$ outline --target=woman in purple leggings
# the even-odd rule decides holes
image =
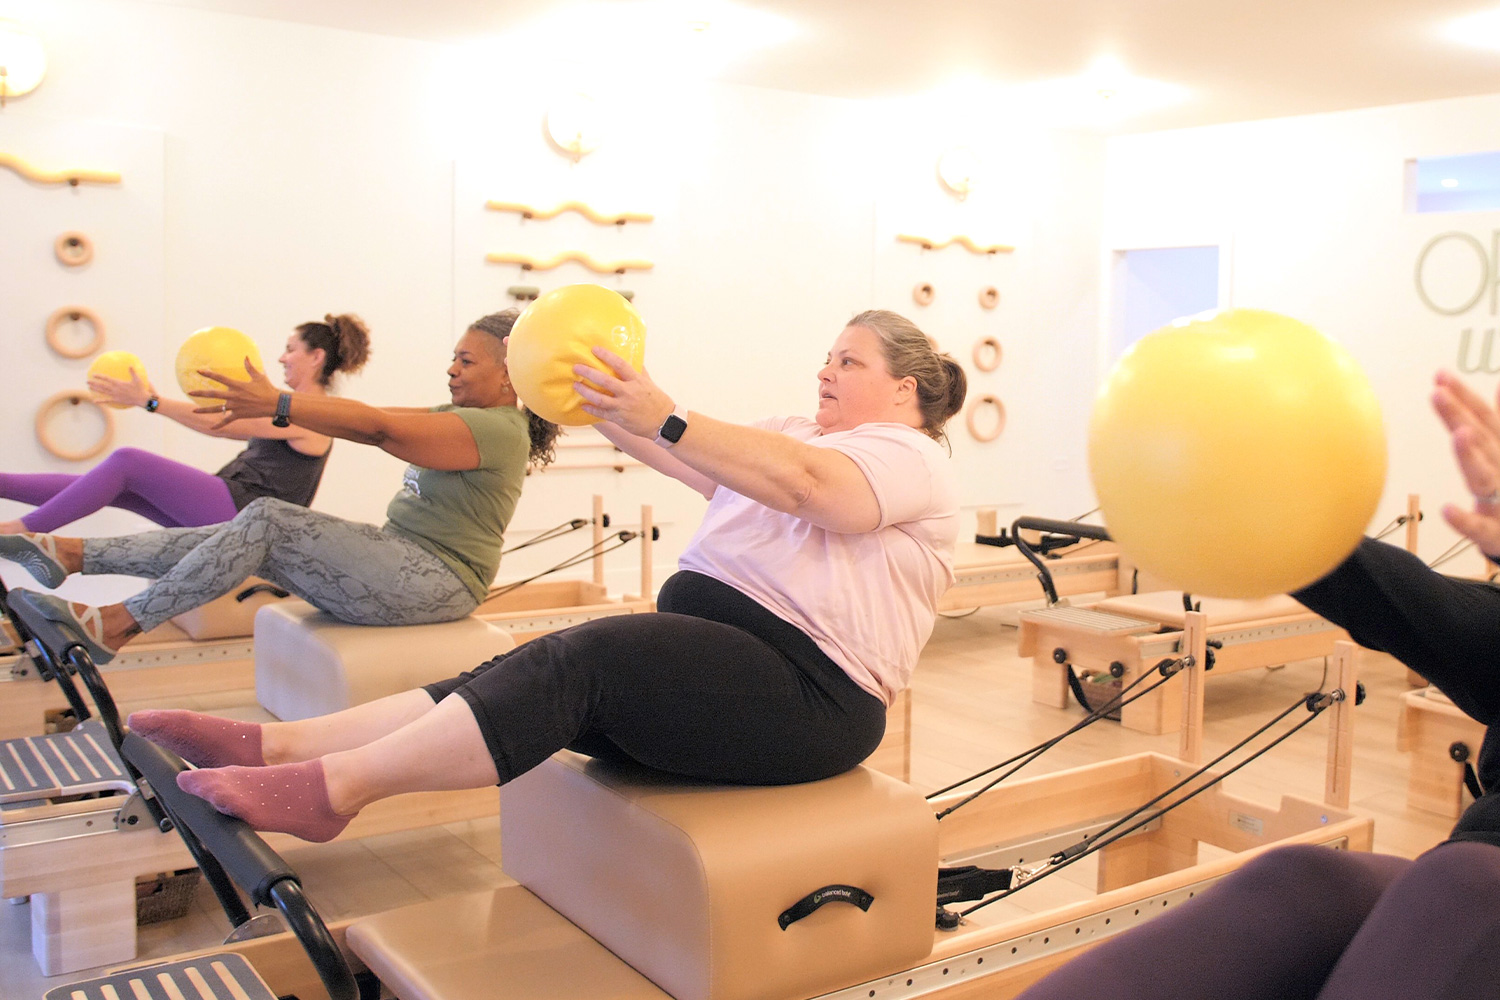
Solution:
[[[229,521],[252,501],[264,495],[307,507],[316,493],[333,442],[328,436],[296,426],[275,427],[270,419],[241,420],[220,429],[217,414],[197,412],[198,402],[162,398],[134,369],[129,382],[96,375],[88,387],[103,401],[141,407],[206,435],[249,441],[247,447],[214,475],[137,448],[119,448],[86,475],[0,473],[0,498],[36,505],[36,509],[19,519],[0,523],[0,534],[51,532],[107,505],[131,511],[167,528],[196,527]],[[295,392],[323,395],[337,372],[357,372],[369,356],[369,334],[362,320],[348,313],[298,325],[279,359],[287,386]]]
[[[1143,998],[1281,1000],[1419,1000],[1488,998],[1500,995],[1500,673],[1494,661],[1500,646],[1500,586],[1443,576],[1403,549],[1367,539],[1331,574],[1293,595],[1312,610],[1346,629],[1361,646],[1387,652],[1431,681],[1469,715],[1489,727],[1476,765],[1483,794],[1462,815],[1450,838],[1415,859],[1302,846],[1268,851],[1202,895],[1128,933],[1108,940],[1034,985],[1020,1000]],[[1440,374],[1432,402],[1448,428],[1466,485],[1475,498],[1472,510],[1446,504],[1444,518],[1493,560],[1500,555],[1500,415],[1454,378]]]

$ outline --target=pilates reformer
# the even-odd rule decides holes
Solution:
[[[603,510],[603,498],[595,495],[590,519],[573,519],[515,547],[519,548],[592,526],[593,540],[589,548],[532,579],[495,586],[473,615],[508,633],[518,642],[592,618],[654,610],[651,576],[651,541],[659,536],[648,506],[643,507],[640,529],[609,532],[609,515]],[[301,602],[267,582],[254,580],[203,607],[190,611],[138,638],[102,669],[111,677],[115,695],[122,703],[159,703],[162,699],[191,695],[223,697],[255,687],[253,625],[257,612],[270,605]],[[0,737],[37,735],[47,731],[49,720],[70,710],[54,686],[43,681],[37,664],[25,651],[13,645],[0,650]],[[638,540],[641,546],[640,593],[611,599],[604,585],[604,553]],[[591,580],[546,580],[539,577],[586,562],[591,563]]]
[[[25,632],[40,683],[55,683],[72,716],[83,723],[70,733],[14,739],[7,745],[29,761],[58,747],[84,747],[89,765],[54,764],[49,772],[32,765],[32,772],[56,774],[69,767],[95,779],[88,787],[24,780],[4,771],[0,802],[25,802],[25,806],[0,810],[0,897],[32,897],[32,950],[43,972],[54,974],[134,957],[136,936],[134,901],[136,877],[185,868],[193,862],[176,839],[140,822],[141,801],[135,787],[108,752],[109,740],[98,736],[100,724],[119,726],[114,699],[101,674],[90,663],[84,682],[104,723],[95,718],[74,684],[76,648],[71,651],[54,624],[37,618],[36,629],[51,636],[51,644],[37,639],[18,618],[17,628]],[[345,840],[495,815],[500,798],[488,788],[399,796],[367,808],[340,837]],[[890,711],[887,734],[869,763],[903,779],[909,772],[910,699],[904,695]],[[259,694],[267,708],[321,696],[308,685],[318,678],[326,679],[326,666],[310,655],[318,650],[306,645],[294,652],[294,680]],[[460,637],[490,655],[498,651],[485,633],[507,640],[487,623],[467,622],[484,634]],[[381,644],[381,638],[366,633],[389,631],[343,626],[358,639]],[[271,722],[276,716],[254,707],[233,714]],[[293,843],[289,838],[272,836],[274,844]],[[417,631],[445,626],[416,626]]]
[[[1368,851],[1374,824],[1339,807],[1285,796],[1275,809],[1228,794],[1218,781],[1249,761],[1184,780],[1202,725],[1188,710],[1181,759],[1148,753],[1007,783],[978,796],[948,790],[927,801],[916,790],[863,767],[821,782],[772,789],[705,785],[562,753],[505,786],[502,831],[505,868],[519,883],[336,923],[330,933],[367,973],[402,1000],[487,1000],[503,982],[507,997],[568,1000],[780,1000],[1012,995],[1074,954],[1192,897],[1266,848],[1295,843]],[[1277,718],[1307,711],[1273,746],[1326,710],[1331,714],[1327,797],[1347,802],[1352,739],[1353,645],[1344,642],[1335,656],[1336,686],[1298,700]],[[1042,911],[996,920],[978,912],[986,895],[1024,892],[1090,849],[1098,852],[1098,896]],[[250,960],[276,995],[319,996],[326,988],[286,934],[224,946]],[[1186,652],[1135,683],[1200,684],[1207,648],[1203,615],[1194,613]],[[235,824],[215,812],[172,812],[193,829]],[[981,903],[943,921],[951,930],[933,926],[946,906],[975,899]],[[1199,862],[1202,842],[1234,853]],[[211,960],[207,952],[178,957],[177,962]]]
[[[996,511],[987,508],[978,512],[976,535],[973,542],[960,542],[955,553],[955,582],[939,599],[938,610],[945,613],[996,605],[1034,601],[1047,595],[1039,586],[1033,565],[1016,544],[1015,533],[996,529]],[[1051,532],[1031,543],[1033,551],[1045,558],[1053,589],[1052,601],[1060,597],[1094,593],[1115,594],[1122,590],[1122,568],[1119,550],[1112,541],[1066,532]]]
[[[1161,659],[1182,649],[1185,615],[1199,609],[1207,616],[1209,633],[1207,669],[1220,675],[1258,667],[1273,667],[1304,659],[1327,658],[1345,632],[1286,596],[1250,601],[1206,598],[1196,601],[1178,591],[1127,594],[1076,607],[1061,606],[1048,566],[1022,537],[1016,547],[1035,565],[1050,606],[1020,613],[1018,655],[1032,658],[1033,701],[1055,707],[1066,707],[1073,684],[1105,676],[1124,682],[1140,676]],[[1168,685],[1156,694],[1123,707],[1119,717],[1123,726],[1153,734],[1175,731],[1180,721],[1180,688]],[[1109,538],[1104,527],[1020,517],[1012,531],[1070,531],[1092,538]]]

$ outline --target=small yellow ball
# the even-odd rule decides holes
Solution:
[[[642,368],[646,326],[630,302],[614,291],[592,283],[561,287],[539,297],[517,318],[508,341],[507,366],[516,395],[527,407],[545,419],[561,425],[587,425],[599,420],[581,409],[586,401],[572,388],[579,379],[572,370],[575,364],[585,364],[602,371],[607,370],[591,351],[596,346],[604,346],[625,359],[636,370]]]
[[[90,365],[86,375],[87,379],[103,376],[127,383],[131,382],[132,368],[143,382],[148,381],[145,367],[140,358],[131,352],[120,350],[112,350],[99,354]],[[104,405],[117,409],[129,409],[129,404],[104,401]]]
[[[200,369],[207,369],[227,379],[238,381],[248,381],[245,364],[247,357],[257,370],[265,370],[256,344],[248,335],[236,329],[216,326],[199,330],[188,337],[179,350],[176,360],[176,372],[179,385],[185,393],[223,388],[220,384],[198,373]]]

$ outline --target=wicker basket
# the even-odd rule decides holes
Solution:
[[[137,925],[142,926],[179,918],[188,914],[201,876],[198,869],[191,868],[144,878],[137,880]]]

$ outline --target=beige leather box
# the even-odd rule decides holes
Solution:
[[[913,787],[864,766],[826,781],[777,788],[703,785],[563,752],[502,788],[502,856],[506,872],[677,1000],[786,1000],[838,989],[909,967],[924,958],[932,948],[938,861],[937,824],[931,809]],[[836,888],[827,903],[783,927],[780,916],[820,889],[853,886],[873,897],[865,911]]]
[[[326,714],[452,677],[514,647],[513,639],[504,631],[472,616],[440,624],[409,626],[361,626],[346,624],[300,601],[270,604],[257,612],[254,629],[254,652],[257,701],[277,718],[288,721]]]
[[[205,604],[176,616],[170,621],[195,641],[247,638],[253,635],[255,617],[260,608],[276,603],[287,602],[304,603],[273,585],[257,577],[250,577],[230,592]]]

